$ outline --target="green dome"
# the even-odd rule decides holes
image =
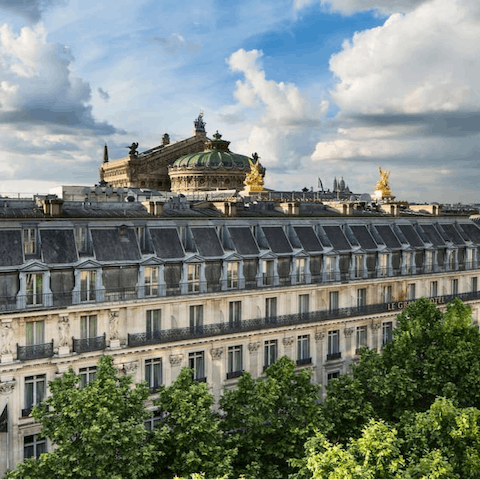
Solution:
[[[177,159],[172,166],[174,168],[187,168],[191,167],[204,168],[217,168],[221,167],[242,169],[249,170],[250,168],[249,158],[247,156],[234,153],[229,151],[219,150],[209,150],[207,151],[185,155]]]

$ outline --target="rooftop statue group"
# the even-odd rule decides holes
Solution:
[[[389,178],[390,172],[388,172],[384,170],[379,166],[380,179],[377,183],[376,186],[376,190],[381,192],[383,198],[384,197],[391,197],[391,191],[389,183]]]
[[[252,160],[249,159],[250,167],[250,172],[246,175],[244,183],[248,192],[259,192],[263,191],[265,168],[260,164],[258,155],[256,152],[252,154]]]

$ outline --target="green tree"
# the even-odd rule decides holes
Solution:
[[[234,461],[234,476],[244,475],[249,478],[286,478],[296,470],[289,463],[290,459],[300,458],[304,455],[303,445],[316,428],[322,428],[323,422],[318,399],[319,386],[311,383],[311,370],[305,370],[295,373],[296,364],[286,357],[282,357],[266,370],[266,378],[255,379],[246,371],[239,380],[237,389],[225,391],[219,405],[224,413],[222,424],[223,429],[226,433],[226,444],[239,449]]]
[[[160,390],[159,399],[155,402],[162,417],[160,421],[155,427],[154,442],[157,450],[164,452],[167,461],[161,460],[155,463],[153,475],[157,478],[171,478],[175,476],[188,478],[192,475],[202,473],[208,478],[215,478],[231,475],[231,460],[235,453],[235,449],[226,449],[223,444],[223,432],[220,427],[219,415],[212,412],[214,397],[209,393],[207,383],[193,381],[193,370],[184,367],[173,384]]]
[[[56,447],[54,451],[40,455],[39,459],[31,458],[18,465],[17,469],[8,473],[8,478],[138,478],[148,476],[152,470],[153,461],[159,456],[152,444],[147,441],[148,432],[143,421],[152,414],[145,409],[144,403],[149,396],[149,391],[145,384],[138,384],[132,388],[131,376],[122,376],[117,374],[111,357],[106,356],[99,359],[96,379],[82,387],[79,386],[80,378],[71,368],[62,377],[49,382],[51,396],[33,408],[32,414],[36,421],[43,422],[41,436],[48,438]]]

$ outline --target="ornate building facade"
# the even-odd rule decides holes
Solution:
[[[195,379],[206,383],[217,400],[224,389],[234,388],[244,370],[260,378],[268,365],[283,354],[295,360],[299,369],[313,369],[313,381],[326,386],[329,380],[347,371],[363,345],[376,350],[391,339],[397,313],[409,302],[423,296],[440,305],[458,296],[472,307],[475,321],[479,321],[480,230],[473,221],[458,217],[322,216],[315,214],[299,216],[300,206],[281,213],[260,200],[254,213],[240,201],[227,213],[189,209],[151,209],[136,202],[98,203],[92,211],[87,203],[52,199],[20,200],[0,199],[0,333],[0,413],[6,412],[5,431],[0,431],[0,473],[33,455],[49,450],[53,447],[37,436],[41,428],[30,415],[32,406],[49,394],[48,382],[72,367],[85,383],[95,377],[95,367],[100,355],[111,354],[117,369],[149,384],[153,401],[159,386],[173,383],[183,365],[193,367]]]

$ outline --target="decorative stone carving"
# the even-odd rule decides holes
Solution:
[[[381,323],[377,323],[375,324],[371,324],[371,329],[375,332],[381,327]]]
[[[251,354],[256,353],[258,349],[260,346],[260,342],[253,342],[248,344],[248,348]]]
[[[177,354],[173,355],[170,355],[169,359],[172,366],[177,366],[181,364],[183,360],[183,354]]]
[[[12,347],[13,333],[13,329],[12,325],[8,324],[4,324],[2,327],[1,332],[2,346],[0,350],[0,355],[8,355],[13,354]]]
[[[322,341],[325,336],[325,333],[323,332],[316,332],[315,334],[315,338],[316,342]]]
[[[66,316],[61,316],[58,322],[59,336],[59,347],[64,347],[68,345],[68,341],[70,334],[70,329],[69,318]]]
[[[284,346],[291,346],[294,342],[294,337],[292,336],[288,337],[284,337],[283,339],[283,342]]]
[[[4,395],[8,395],[12,393],[16,385],[16,382],[14,381],[10,381],[8,382],[0,382],[0,394]]]
[[[353,333],[354,332],[354,328],[352,327],[348,327],[344,329],[344,333],[346,337],[350,337]]]
[[[109,326],[110,340],[114,340],[118,339],[119,335],[118,331],[119,313],[118,311],[110,311],[109,314]]]
[[[133,361],[135,362],[132,362],[124,364],[124,368],[127,375],[131,375],[135,374],[135,373],[139,367],[139,362],[137,361]]]
[[[212,359],[219,359],[222,357],[223,351],[224,350],[223,347],[218,347],[220,348],[213,348],[211,349],[211,353]]]

